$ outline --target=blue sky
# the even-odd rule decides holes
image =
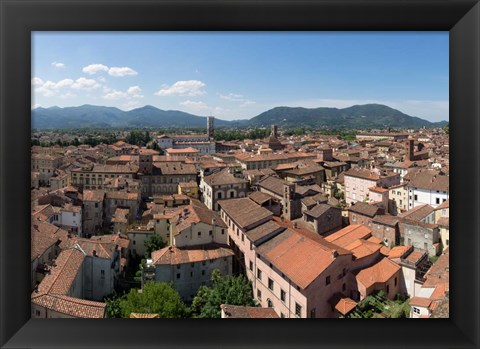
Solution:
[[[228,120],[250,118],[275,106],[298,106],[310,108],[326,106],[342,108],[357,104],[383,103],[411,115],[433,121],[448,120],[448,39],[448,32],[203,32],[34,32],[32,36],[32,107],[75,106],[86,104],[114,106],[127,111],[147,104],[166,110],[180,110],[199,115],[211,115]]]

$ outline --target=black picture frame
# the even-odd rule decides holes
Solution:
[[[480,4],[474,0],[360,1],[356,0],[298,1],[264,0],[184,1],[158,1],[0,0],[1,49],[0,128],[0,312],[0,345],[5,348],[132,347],[197,347],[201,348],[230,347],[325,347],[329,348],[364,347],[436,347],[474,348],[479,346],[479,231],[480,68]],[[79,319],[63,320],[59,319],[37,320],[30,319],[29,255],[30,251],[30,131],[31,99],[30,70],[31,32],[39,30],[71,31],[76,30],[300,30],[441,30],[450,32],[450,72],[451,188],[450,199],[453,203],[450,212],[451,239],[450,319],[410,320],[282,320],[132,320],[111,319],[93,320]]]

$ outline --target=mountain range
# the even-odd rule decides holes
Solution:
[[[298,127],[313,128],[327,127],[332,128],[347,128],[358,129],[381,128],[388,127],[399,128],[444,127],[448,121],[433,122],[405,114],[400,111],[381,104],[365,104],[340,109],[323,107],[318,108],[284,107],[277,107],[264,112],[250,119],[229,121],[215,118],[215,127],[270,127],[273,123],[283,128],[294,128]],[[44,129],[93,128],[134,128],[155,127],[159,128],[176,127],[206,127],[206,117],[175,110],[162,110],[149,105],[128,111],[123,111],[114,107],[87,105],[75,107],[56,107],[44,108],[40,107],[32,110],[32,129]]]

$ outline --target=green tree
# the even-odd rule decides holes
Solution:
[[[192,303],[191,309],[195,316],[201,318],[221,318],[220,304],[225,304],[245,306],[255,306],[256,302],[253,298],[251,283],[242,275],[236,276],[222,276],[218,270],[214,270],[211,277],[212,285],[211,287],[201,286],[196,295]]]
[[[137,289],[133,289],[127,294],[119,298],[118,304],[121,312],[117,312],[115,303],[112,303],[113,307],[112,314],[120,314],[121,317],[128,318],[131,313],[139,313],[160,314],[160,318],[183,318],[188,317],[189,313],[188,309],[181,299],[177,291],[173,289],[171,285],[165,282],[159,283],[152,281],[145,284],[141,293]]]
[[[167,246],[167,243],[163,241],[163,240],[160,235],[156,234],[152,234],[149,238],[145,240],[144,245],[146,249],[145,258],[149,258],[152,252],[163,248]]]
[[[121,313],[122,315],[121,309],[120,302],[122,298],[123,297],[117,296],[112,296],[105,299],[106,305],[106,317],[109,318],[121,318]]]

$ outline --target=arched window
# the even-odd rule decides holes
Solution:
[[[273,304],[271,300],[269,299],[267,299],[267,305],[269,308],[273,308]]]

